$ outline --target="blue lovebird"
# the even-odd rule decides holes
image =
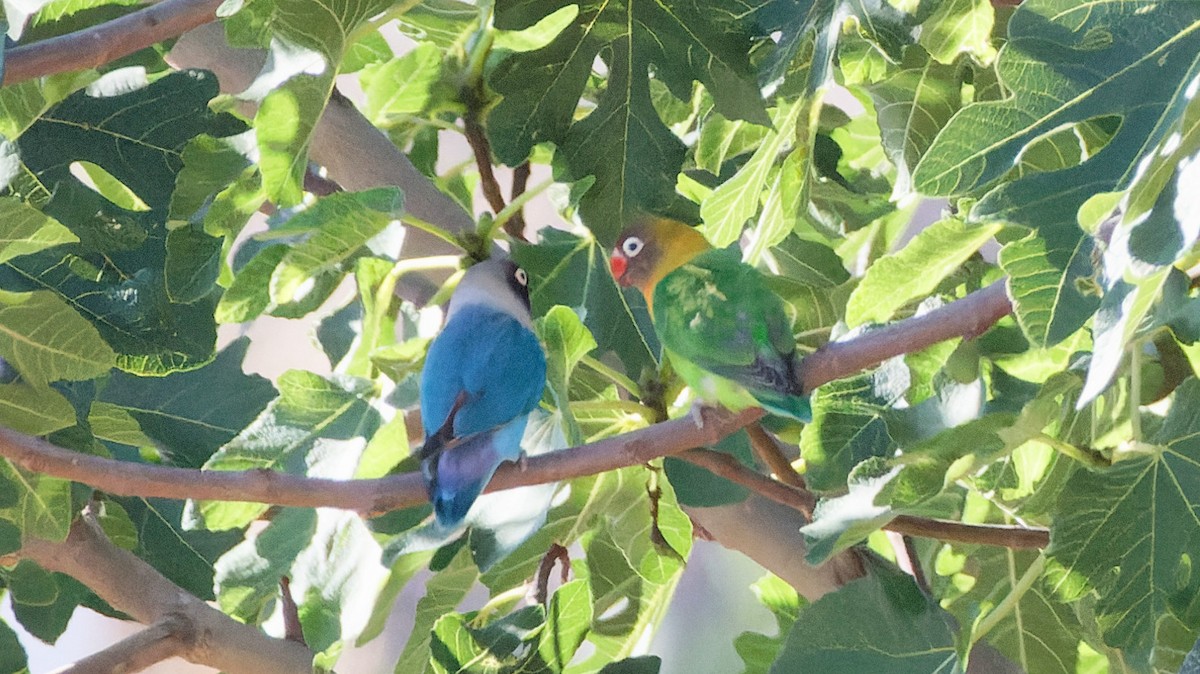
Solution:
[[[518,461],[522,451],[520,445],[528,415],[539,403],[546,382],[546,358],[532,328],[526,273],[509,260],[493,259],[473,265],[466,273],[451,298],[445,327],[431,344],[421,378],[420,393],[422,419],[427,436],[420,454],[422,471],[438,524],[446,529],[459,525],[502,461]]]

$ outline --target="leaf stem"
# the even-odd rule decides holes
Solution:
[[[1043,443],[1057,451],[1085,465],[1096,468],[1104,468],[1112,466],[1110,461],[1096,452],[1080,448],[1043,433],[1038,433],[1033,439]]]
[[[547,179],[534,187],[521,193],[510,201],[507,205],[498,212],[488,228],[483,233],[483,240],[488,241],[493,239],[497,230],[513,218],[520,215],[523,207],[531,200],[554,184],[554,179]]]
[[[1011,613],[1015,610],[1017,605],[1023,596],[1041,575],[1045,565],[1045,555],[1039,555],[1031,564],[1006,597],[989,613],[980,621],[970,637],[972,646],[979,641]]]
[[[614,383],[623,388],[631,395],[639,399],[643,398],[642,397],[640,386],[630,378],[595,358],[589,355],[584,355],[580,362],[609,379]]]
[[[655,413],[651,408],[636,402],[624,400],[597,400],[593,401],[571,401],[570,406],[573,413],[585,412],[600,412],[619,411],[637,415],[649,421],[655,419]]]
[[[1141,372],[1141,346],[1139,341],[1135,341],[1131,344],[1130,365],[1130,419],[1132,440],[1136,443],[1142,442],[1142,428],[1140,420]]]

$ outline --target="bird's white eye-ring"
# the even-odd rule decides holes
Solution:
[[[528,278],[527,274],[525,270],[521,268],[517,268],[514,273],[514,277],[519,284],[524,287],[527,287],[528,283]]]
[[[627,257],[632,258],[639,254],[644,247],[644,243],[639,237],[633,236],[629,236],[621,245],[622,251]]]

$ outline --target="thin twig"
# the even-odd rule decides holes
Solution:
[[[775,438],[770,435],[759,423],[753,423],[746,427],[746,431],[749,437],[751,446],[755,453],[779,481],[798,489],[807,489],[806,482],[783,454]]]
[[[166,0],[159,3],[93,27],[10,49],[4,54],[4,72],[3,85],[7,86],[45,75],[97,67],[179,35],[187,31],[215,20],[217,8],[222,4],[222,0]]]
[[[557,543],[552,543],[540,562],[536,576],[535,595],[535,601],[544,606],[548,605],[549,597],[549,581],[550,575],[556,563],[560,565],[560,583],[565,583],[569,580],[570,564],[570,556],[567,548]]]
[[[718,451],[703,449],[692,449],[679,454],[679,458],[704,468],[717,475],[749,489],[765,497],[799,511],[808,521],[812,521],[812,511],[816,504],[815,496],[806,490],[798,490],[793,488],[750,469],[740,463],[735,457]]]
[[[284,624],[284,639],[306,645],[302,624],[300,620],[298,607],[291,593],[290,580],[287,576],[281,576],[279,582],[280,589],[281,611]]]
[[[998,546],[1015,549],[1034,549],[1045,548],[1049,543],[1049,532],[1046,528],[1023,527],[1007,525],[979,524],[970,524],[957,521],[925,518],[905,515],[900,515],[883,528],[899,533],[949,542],[971,543]]]
[[[527,161],[512,169],[512,183],[510,193],[510,203],[514,202],[525,192],[531,172],[531,164]],[[515,239],[526,241],[524,233],[526,223],[522,211],[518,211],[504,225],[505,232]]]
[[[506,204],[493,170],[490,146],[483,128],[475,118],[474,114],[470,109],[464,117],[464,128],[465,136],[473,152],[480,177],[480,186],[483,193],[494,213],[498,214],[505,208]]]

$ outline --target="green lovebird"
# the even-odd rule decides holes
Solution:
[[[676,372],[702,399],[718,402],[734,411],[760,406],[769,412],[804,422],[811,421],[811,407],[798,378],[796,347],[783,301],[769,288],[763,275],[730,251],[713,249],[701,233],[680,222],[652,217],[632,225],[621,234],[609,260],[613,276],[620,285],[638,287],[645,296],[658,336]]]

